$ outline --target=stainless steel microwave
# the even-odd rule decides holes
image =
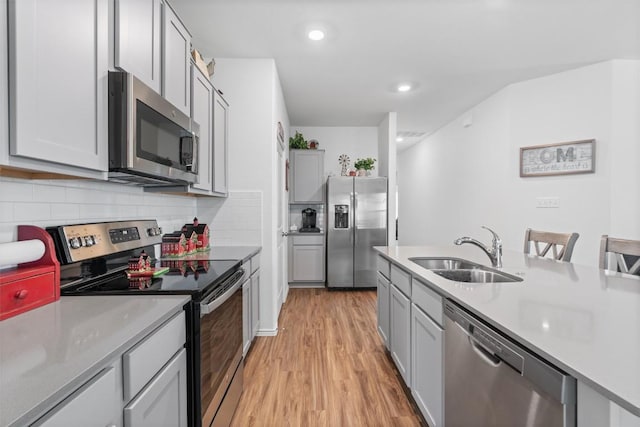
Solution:
[[[129,72],[109,72],[109,103],[108,107],[109,123],[109,180],[123,183],[148,186],[163,185],[170,183],[197,183],[198,161],[199,126],[190,118]]]

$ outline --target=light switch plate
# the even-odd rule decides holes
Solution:
[[[536,200],[536,207],[539,208],[559,208],[559,197],[537,197]]]

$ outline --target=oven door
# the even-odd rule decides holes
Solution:
[[[235,399],[235,402],[224,402],[224,407],[231,407],[231,417],[239,399],[239,392],[227,393],[228,388],[233,391],[238,389],[238,383],[242,388],[242,370],[238,369],[242,359],[242,339],[243,335],[242,308],[242,294],[241,279],[244,273],[241,268],[221,286],[221,293],[200,303],[200,397],[202,426],[210,426],[222,403],[226,393],[229,399]],[[239,377],[234,379],[237,370]],[[233,380],[235,385],[230,387]]]

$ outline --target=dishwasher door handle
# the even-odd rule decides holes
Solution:
[[[480,343],[471,336],[468,337],[469,342],[474,352],[483,360],[492,367],[496,368],[500,366],[502,362],[502,360],[487,349]]]

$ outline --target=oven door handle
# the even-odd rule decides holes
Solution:
[[[241,281],[239,276],[236,283],[223,294],[216,298],[208,302],[206,301],[200,303],[200,317],[211,313],[229,299],[241,286]]]

